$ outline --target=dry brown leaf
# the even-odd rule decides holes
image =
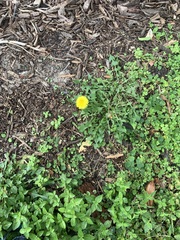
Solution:
[[[178,3],[173,4],[169,5],[172,7],[173,11],[175,11],[175,13],[178,9]]]
[[[164,26],[166,22],[164,18],[161,17],[160,20],[161,26]]]
[[[152,29],[149,29],[149,30],[146,35],[146,38],[150,38],[152,41],[152,39],[154,35]]]
[[[75,76],[75,74],[63,74],[61,75],[60,73],[59,77],[64,78],[71,78]]]
[[[123,6],[119,4],[117,6],[118,11],[119,9],[120,14],[125,15],[127,15],[128,8],[125,6]]]
[[[163,45],[165,46],[163,47],[167,47],[170,46],[176,42],[178,41],[176,40],[171,40]]]
[[[158,25],[158,26],[162,28],[163,27],[165,23],[165,19],[161,17],[159,13],[157,13],[152,17],[150,18],[151,22]]]
[[[88,140],[87,139],[84,143],[83,141],[79,149],[79,153],[84,152],[86,151],[86,147],[87,147],[91,146],[91,142]]]
[[[163,95],[161,95],[161,99],[166,102],[167,108],[170,115],[171,113],[171,106],[169,100]]]
[[[155,61],[151,60],[148,62],[151,67],[153,66]]]
[[[176,15],[180,15],[180,8],[179,8],[176,13]]]
[[[151,194],[155,192],[155,183],[153,179],[152,181],[147,184],[146,188],[146,192],[149,194]],[[153,204],[153,200],[149,200],[147,203],[148,206],[152,206]]]
[[[149,8],[145,8],[141,10],[146,16],[152,16],[158,14],[159,10],[158,8],[157,9],[154,9],[154,8],[152,9],[152,8],[149,9]],[[151,19],[151,18],[150,18]],[[152,20],[151,20],[152,21]]]
[[[109,183],[111,183],[115,181],[115,178],[105,178],[105,181]]]
[[[119,153],[115,154],[111,154],[105,157],[107,159],[116,159],[123,156],[123,154],[122,153]]]
[[[152,181],[148,183],[146,187],[146,191],[148,194],[152,194],[155,190],[155,183],[153,179]]]
[[[109,79],[113,77],[109,75],[104,75],[104,78]]]

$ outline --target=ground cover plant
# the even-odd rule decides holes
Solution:
[[[180,136],[179,132],[180,100],[179,83],[180,47],[178,41],[168,41],[169,45],[163,50],[155,49],[149,54],[138,47],[134,52],[134,60],[124,64],[118,56],[109,56],[108,66],[99,66],[104,73],[104,77],[98,78],[89,75],[87,79],[75,81],[75,91],[65,98],[69,105],[77,105],[78,109],[73,108],[71,130],[68,136],[72,143],[68,146],[64,145],[62,136],[63,124],[70,121],[62,114],[54,115],[52,109],[43,112],[41,117],[31,129],[31,141],[26,144],[36,150],[30,153],[19,156],[10,152],[5,154],[4,159],[0,164],[0,239],[12,239],[16,236],[23,236],[27,239],[113,239],[176,239],[180,239],[180,198],[179,194],[180,186],[179,172],[180,166],[179,154]],[[101,191],[96,188],[82,190],[84,180],[90,177],[88,166],[94,163],[88,153],[92,148],[101,154],[107,169],[101,177]],[[45,127],[39,131],[37,127],[39,121]],[[6,134],[1,131],[1,139],[6,139]],[[16,144],[11,137],[6,140],[12,142],[12,146]]]

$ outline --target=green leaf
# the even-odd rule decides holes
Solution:
[[[71,226],[74,227],[76,224],[76,217],[72,217],[70,221],[71,222]]]
[[[19,228],[19,227],[21,224],[21,219],[19,218],[17,218],[13,220],[12,229],[15,230],[18,228]]]
[[[95,203],[97,204],[101,202],[103,197],[103,195],[100,195],[95,198]]]
[[[41,240],[41,238],[40,238],[34,234],[32,233],[29,234],[29,239],[34,240]]]
[[[3,221],[2,225],[4,230],[8,230],[12,224],[12,222],[8,222],[6,219],[5,221]]]
[[[20,229],[20,233],[25,235],[25,234],[29,233],[32,229],[31,227],[25,227],[27,228],[22,228]],[[28,235],[29,237],[29,234]],[[26,236],[27,236],[27,235],[26,234]]]
[[[142,37],[141,39],[141,37],[137,39],[140,41],[148,41],[152,40],[152,37]]]
[[[145,223],[144,228],[144,232],[146,233],[150,231],[150,229],[151,231],[153,227],[151,223],[150,222],[146,222],[148,223]]]
[[[95,237],[89,234],[88,234],[84,235],[84,236],[83,240],[95,240]]]
[[[134,173],[135,171],[135,165],[134,160],[135,160],[134,156],[129,156],[125,163],[125,167],[131,172]]]
[[[58,240],[58,236],[57,235],[54,231],[52,232],[51,230],[51,236],[50,234],[51,238],[51,239],[56,240]]]
[[[173,237],[177,240],[180,240],[180,234],[176,235]]]

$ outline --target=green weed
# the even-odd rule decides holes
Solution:
[[[112,161],[107,161],[107,176],[115,175],[113,183],[105,183],[100,196],[87,193],[82,194],[78,188],[86,174],[85,170],[80,170],[80,164],[91,160],[78,152],[79,145],[60,147],[62,140],[59,134],[64,117],[59,115],[51,120],[51,115],[48,111],[44,112],[40,122],[46,127],[39,132],[34,126],[31,134],[40,140],[33,144],[35,152],[31,154],[24,154],[21,158],[15,154],[5,153],[4,158],[0,163],[0,238],[3,239],[5,235],[11,240],[16,236],[22,234],[28,239],[36,240],[41,239],[49,240],[64,239],[100,240],[105,239],[109,240],[174,239],[180,239],[180,213],[179,209],[180,201],[179,191],[180,187],[179,171],[180,165],[180,154],[179,147],[180,143],[179,124],[180,112],[179,85],[180,47],[178,41],[168,47],[169,51],[146,53],[140,48],[136,49],[134,53],[135,61],[124,64],[115,56],[109,56],[109,68],[101,67],[109,78],[96,78],[91,76],[87,79],[76,81],[80,88],[80,94],[87,97],[90,102],[85,110],[78,110],[75,114],[77,121],[74,125],[80,131],[82,139],[87,139],[92,143],[91,148],[115,150],[118,145],[124,150],[124,160],[122,170],[118,173]],[[156,182],[155,191],[148,193],[146,189],[147,184],[152,181]],[[159,40],[165,36],[164,32],[160,33],[155,27],[154,33]],[[6,133],[1,133],[0,137],[2,141],[6,138]],[[14,139],[9,137],[9,142],[13,143]],[[72,135],[69,139],[74,140],[76,136]],[[75,105],[75,99],[72,95],[72,99]],[[169,24],[169,31],[173,30]],[[125,142],[131,147],[128,149]],[[55,153],[52,159],[51,152]],[[151,206],[147,203],[152,200]]]

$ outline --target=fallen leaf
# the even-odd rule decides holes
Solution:
[[[151,67],[153,66],[155,61],[151,60],[148,62]]]
[[[179,8],[176,13],[176,15],[180,15],[180,8]]]
[[[141,41],[148,41],[152,40],[152,39],[154,35],[152,29],[149,29],[149,30],[145,37],[139,38],[137,38]]]
[[[127,15],[128,8],[125,6],[123,6],[119,4],[117,6],[118,11],[119,9],[120,14],[125,15]]]
[[[71,78],[75,76],[74,74],[61,74],[63,75],[59,75],[59,77],[64,78]]]
[[[109,75],[104,75],[104,78],[109,79],[113,77]]]
[[[166,102],[167,108],[170,115],[171,113],[171,105],[168,99],[163,95],[161,95],[161,99]]]
[[[146,192],[149,194],[151,194],[155,192],[155,183],[153,179],[152,181],[147,184],[146,188]],[[148,206],[152,206],[153,204],[153,200],[149,200],[147,203]]]
[[[155,26],[159,26],[157,27],[162,28],[164,26],[165,22],[166,22],[164,18],[161,17],[159,13],[157,13],[152,17],[150,18],[151,22],[155,24],[157,25]]]
[[[154,180],[155,184],[161,188],[165,188],[166,186],[166,181],[158,178],[155,178]]]
[[[105,178],[105,181],[109,183],[111,183],[115,181],[115,179],[113,178]]]
[[[122,153],[118,153],[116,154],[112,154],[105,157],[107,159],[116,159],[123,156],[123,154]]]
[[[141,10],[145,15],[149,17],[154,15],[158,13],[159,11],[159,9],[155,9],[153,8],[154,9],[150,8],[151,9],[147,8],[143,8],[145,9],[141,9]],[[150,19],[152,22],[151,18]]]
[[[89,140],[85,140],[87,141],[81,143],[81,145],[79,149],[79,153],[84,152],[86,151],[86,147],[87,147],[91,146],[91,142]]]
[[[174,12],[175,10],[175,13],[178,9],[178,3],[174,3],[176,4],[172,4],[170,5]]]
[[[161,17],[160,20],[161,26],[164,26],[166,22],[164,18]]]
[[[148,194],[152,194],[155,190],[155,183],[153,179],[152,181],[148,183],[146,187],[146,191]]]
[[[172,45],[178,41],[176,40],[171,40],[163,45],[165,46],[163,47],[167,47]]]

